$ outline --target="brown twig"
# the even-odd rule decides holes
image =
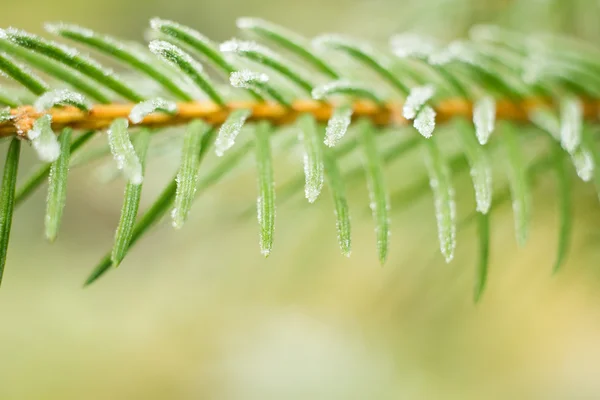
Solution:
[[[252,109],[251,120],[268,120],[278,125],[286,124],[295,120],[300,113],[312,113],[318,121],[325,122],[331,117],[333,104],[309,100],[297,100],[288,108],[274,103],[234,102],[223,108],[209,101],[178,103],[178,112],[174,115],[162,113],[151,114],[135,126],[160,127],[173,126],[186,123],[194,119],[202,119],[216,126],[224,122],[231,110],[240,109]],[[96,130],[106,129],[116,118],[127,118],[135,104],[116,104],[96,105],[89,111],[85,112],[73,107],[54,108],[46,112],[53,116],[53,127],[57,130],[68,126],[75,129]],[[367,117],[380,126],[408,123],[402,116],[402,103],[388,103],[384,108],[368,101],[357,101],[354,105],[354,118]],[[14,118],[0,124],[0,137],[23,135],[32,127],[35,120],[45,114],[37,112],[32,106],[21,106],[10,111]],[[503,101],[497,101],[497,119],[527,122],[529,111],[541,106],[552,106],[552,101],[537,98],[518,103]],[[472,117],[472,103],[457,98],[443,101],[436,105],[437,121],[444,122],[456,117]],[[597,120],[600,109],[600,101],[583,101],[585,119]]]

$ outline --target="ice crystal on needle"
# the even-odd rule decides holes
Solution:
[[[174,102],[166,100],[159,97],[154,99],[149,100],[139,103],[133,107],[129,115],[129,119],[130,119],[132,123],[137,124],[141,123],[144,118],[148,115],[157,111],[165,112],[169,114],[173,114],[177,112],[177,106]]]
[[[435,121],[436,113],[434,109],[429,106],[424,106],[421,110],[417,115],[415,119],[413,124],[419,133],[426,138],[430,138],[432,135],[435,128]]]
[[[50,91],[45,93],[36,100],[34,104],[35,111],[41,112],[60,105],[70,105],[78,108],[84,111],[88,111],[91,105],[83,95],[66,89],[61,89]]]
[[[132,184],[141,184],[143,180],[143,176],[142,167],[139,159],[131,142],[128,132],[128,123],[126,119],[121,118],[114,121],[111,125],[108,131],[108,139],[111,152],[117,164],[118,169],[122,170],[124,174]]]
[[[32,145],[41,160],[45,162],[53,162],[57,160],[60,154],[60,145],[51,127],[52,117],[46,114],[36,120],[31,130],[27,134],[28,139],[30,139]]]
[[[496,113],[496,104],[494,99],[489,96],[484,96],[476,101],[473,112],[473,121],[475,126],[477,139],[481,145],[486,144],[495,127]]]
[[[418,112],[422,109],[426,102],[430,100],[435,94],[435,89],[433,85],[428,85],[412,88],[408,97],[403,107],[403,116],[407,119],[411,120],[415,118]]]

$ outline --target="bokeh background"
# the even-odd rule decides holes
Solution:
[[[201,196],[186,228],[175,233],[165,222],[136,246],[122,266],[88,289],[82,289],[82,281],[111,244],[118,219],[124,182],[107,179],[103,162],[71,171],[66,212],[59,241],[51,247],[43,239],[44,192],[38,193],[16,212],[8,263],[0,296],[0,399],[220,399],[225,400],[316,399],[600,399],[600,243],[598,199],[592,187],[575,184],[575,230],[570,258],[559,275],[550,274],[557,237],[555,185],[552,175],[541,180],[535,192],[534,218],[528,246],[520,250],[515,244],[511,211],[507,205],[493,212],[493,252],[488,290],[480,304],[471,302],[477,243],[473,226],[459,231],[456,261],[446,266],[438,252],[432,201],[430,195],[393,213],[392,251],[385,267],[378,264],[364,181],[351,186],[354,249],[352,259],[343,258],[337,248],[331,204],[326,197],[310,208],[300,199],[279,208],[274,253],[266,260],[259,255],[255,219],[238,217],[255,200],[255,176],[251,159],[229,178]],[[466,35],[472,24],[493,22],[525,31],[565,32],[596,43],[600,38],[600,2],[589,0],[209,0],[106,0],[97,2],[69,0],[1,0],[0,27],[14,26],[41,34],[44,21],[73,22],[129,39],[143,40],[149,17],[158,16],[189,24],[219,42],[236,35],[235,18],[256,15],[309,35],[336,30],[384,43],[391,34],[406,31],[427,33],[445,41]],[[144,190],[145,207],[177,168],[173,158],[157,156],[151,164]],[[416,170],[424,173],[417,155],[388,167],[388,180],[400,184]],[[299,171],[301,155],[293,149],[277,156],[277,179]],[[460,202],[471,197],[468,175],[456,179]],[[26,150],[21,174],[35,168],[35,157]]]

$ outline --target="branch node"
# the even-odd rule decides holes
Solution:
[[[22,139],[27,139],[27,133],[33,128],[35,121],[45,114],[36,111],[32,106],[22,106],[15,109],[11,110],[11,115],[15,116],[10,120],[10,122],[14,128],[16,136]]]

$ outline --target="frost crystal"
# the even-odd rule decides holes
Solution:
[[[434,189],[435,198],[434,203],[436,211],[436,219],[438,227],[438,238],[440,242],[440,249],[447,263],[449,263],[453,260],[456,243],[456,230],[455,226],[456,214],[456,204],[454,200],[454,191],[450,189],[448,194],[443,195],[439,193],[435,194],[437,189]],[[449,196],[450,201],[447,209],[445,202],[446,200],[446,196]],[[430,184],[432,187],[437,183],[431,180]],[[451,220],[451,225],[447,225],[447,220]]]
[[[149,43],[149,48],[151,52],[160,58],[170,66],[184,73],[178,77],[192,84],[195,88],[199,88],[202,92],[210,97],[214,101],[220,105],[224,102],[209,82],[209,78],[204,74],[202,64],[195,59],[188,53],[177,46],[163,40],[154,40]]]
[[[417,114],[425,104],[428,101],[434,96],[435,90],[433,84],[424,86],[412,88],[409,94],[403,107],[403,115],[406,119],[411,120],[415,118]]]
[[[45,30],[50,33],[69,38],[74,37],[82,37],[92,41],[101,42],[104,47],[108,46],[131,54],[135,57],[147,63],[151,63],[153,61],[148,56],[146,51],[141,51],[140,46],[134,43],[127,43],[117,40],[110,36],[97,33],[90,29],[76,25],[59,22],[60,23],[48,23],[44,25]],[[111,50],[105,48],[105,50]]]
[[[366,98],[377,103],[382,103],[382,101],[376,93],[369,88],[342,78],[341,80],[331,81],[324,85],[317,87],[312,90],[311,95],[315,100],[321,100],[331,95],[338,94],[343,94],[352,95],[358,97]]]
[[[33,147],[42,161],[47,162],[53,162],[57,160],[60,154],[60,145],[51,127],[52,117],[46,114],[35,121],[32,129],[27,134],[27,136],[30,140]]]
[[[548,60],[542,55],[538,55],[530,54],[522,63],[523,70],[522,75],[522,79],[526,84],[533,85],[541,81],[544,75],[548,74],[550,67]]]
[[[232,39],[227,41],[220,44],[219,48],[221,52],[228,53],[241,53],[239,54],[255,52],[269,57],[277,58],[277,55],[275,54],[269,49],[254,42],[250,41],[243,41],[236,39]]]
[[[72,32],[87,38],[91,38],[95,36],[95,32],[87,28],[82,27],[77,25],[59,22],[57,23],[48,23],[44,24],[45,30],[50,33],[60,35],[61,32],[68,31]]]
[[[413,124],[419,133],[426,138],[430,138],[435,128],[435,120],[436,114],[435,110],[431,107],[426,105],[419,112],[414,120]]]
[[[153,30],[160,31],[167,29],[174,29],[178,30],[203,43],[208,46],[213,47],[213,42],[209,39],[201,34],[197,31],[187,26],[178,23],[173,21],[156,18],[152,18],[150,21],[150,25]]]
[[[438,238],[441,252],[448,264],[454,257],[454,253],[456,246],[456,210],[455,193],[453,187],[449,185],[451,181],[450,172],[446,165],[438,165],[434,157],[441,156],[430,151],[425,153],[425,162],[428,169],[430,178],[429,182],[434,196],[434,203],[438,232]]]
[[[586,149],[579,148],[571,155],[572,161],[575,167],[577,174],[583,181],[587,182],[591,180],[594,174],[595,165],[593,157],[591,153]]]
[[[177,106],[174,102],[166,100],[159,97],[157,98],[141,102],[134,106],[129,114],[129,118],[132,123],[137,124],[141,123],[146,116],[157,111],[161,111],[170,114],[175,114],[177,111]]]
[[[0,123],[8,121],[13,119],[13,116],[11,115],[10,108],[6,107],[8,108],[0,108]]]
[[[181,159],[180,164],[176,178],[176,191],[171,214],[172,220],[172,226],[177,229],[182,228],[190,212],[198,185],[199,175],[198,173],[201,159],[200,155],[200,151],[202,147],[202,139],[209,128],[202,120],[196,120],[188,124],[184,139],[181,154]]]
[[[487,162],[471,169],[470,173],[474,183],[476,206],[476,210],[481,213],[487,214],[491,206],[492,200],[492,173],[490,165]]]
[[[321,86],[317,87],[312,90],[311,95],[315,100],[321,100],[333,92],[335,92],[340,89],[349,87],[352,84],[346,80],[338,80],[336,81],[332,81],[325,84]]]
[[[266,74],[262,73],[258,73],[248,70],[242,70],[231,73],[230,78],[230,83],[233,87],[240,88],[251,89],[255,89],[258,84],[259,86],[268,82],[269,78]]]
[[[433,65],[445,65],[455,61],[455,57],[454,56],[448,49],[445,49],[430,55],[428,59],[428,62]]]
[[[258,196],[257,199],[256,203],[257,209],[257,219],[260,225],[262,226],[264,222],[263,203],[264,203],[263,198],[262,196]],[[264,244],[262,234],[262,230],[261,230],[259,238],[259,242],[261,254],[264,256],[268,256],[270,254],[270,250],[269,248],[264,246]]]
[[[262,30],[271,34],[279,36],[284,36],[288,39],[300,43],[305,42],[305,38],[293,32],[287,30],[260,18],[248,17],[241,17],[236,20],[236,25],[239,29],[246,30]]]
[[[552,75],[554,67],[548,55],[549,53],[546,45],[536,40],[528,40],[526,43],[526,55],[521,63],[522,69],[522,79],[526,84],[533,85],[543,80],[548,75]]]
[[[34,106],[37,112],[42,112],[58,105],[71,105],[87,112],[91,106],[91,105],[83,95],[66,89],[59,89],[44,93],[35,101]]]
[[[312,164],[310,156],[306,152],[303,156],[303,164],[305,176],[305,197],[309,203],[314,203],[320,194],[324,183],[324,178],[321,169],[320,173],[313,173]]]
[[[312,40],[312,44],[315,48],[320,49],[326,50],[328,48],[347,48],[354,49],[371,57],[373,57],[374,52],[372,47],[368,43],[362,42],[356,39],[343,36],[344,35],[332,34],[326,34],[317,37]]]
[[[201,64],[197,62],[188,54],[182,50],[178,47],[168,42],[161,40],[155,40],[149,43],[149,48],[151,52],[163,58],[167,61],[175,66],[179,65],[177,62],[179,58],[184,62],[191,65],[198,71],[202,71],[203,69]]]
[[[305,179],[305,196],[309,203],[314,203],[320,194],[324,181],[324,167],[322,151],[322,145],[320,142],[320,137],[316,123],[312,116],[305,115],[300,117],[298,128],[298,136],[303,145],[303,163]]]
[[[490,136],[493,132],[495,127],[496,113],[496,104],[494,98],[486,96],[477,100],[474,106],[473,113],[473,122],[475,126],[476,135],[480,144],[485,145],[488,141]]]
[[[455,61],[459,61],[464,63],[476,65],[477,63],[475,52],[469,46],[465,41],[456,41],[451,43],[444,49],[430,55],[428,60],[431,65],[444,65]]]
[[[229,149],[235,144],[235,140],[240,132],[247,119],[252,113],[252,111],[247,109],[240,109],[232,112],[227,119],[221,126],[217,137],[215,141],[215,152],[219,157],[223,156],[224,152]]]
[[[324,142],[327,146],[332,147],[336,145],[346,133],[351,121],[353,110],[351,105],[344,105],[334,110],[332,115],[327,124]]]
[[[248,70],[244,70],[240,71],[235,71],[230,74],[230,83],[233,87],[251,90],[258,93],[262,95],[269,95],[268,87],[269,77],[263,73],[259,73]]]
[[[167,64],[180,70],[186,74],[186,78],[196,75],[201,81],[206,81],[207,79],[204,73],[202,64],[196,60],[189,54],[177,46],[162,40],[154,40],[149,43],[150,51],[164,60]],[[201,87],[201,88],[205,93],[207,88]]]
[[[390,47],[395,55],[400,58],[408,58],[412,57],[419,58],[426,58],[435,52],[438,46],[436,44],[431,38],[412,33],[404,34],[393,36],[390,41]]]
[[[112,76],[112,71],[104,67],[94,60],[79,53],[77,49],[53,42],[48,41],[40,37],[19,29],[11,28],[4,30],[0,29],[0,38],[4,38],[9,40],[14,43],[27,47],[27,43],[32,41],[41,44],[44,48],[52,49],[51,52],[59,52],[58,59],[63,57],[75,62],[82,62],[95,69],[102,72],[106,76]],[[57,57],[52,56],[52,58],[57,58]],[[50,52],[48,54],[50,57]]]
[[[558,119],[550,110],[543,108],[538,108],[530,112],[529,117],[530,120],[541,129],[549,133],[556,140],[560,141],[560,129],[561,131],[560,123]]]
[[[571,154],[578,148],[581,142],[583,113],[583,107],[580,100],[576,98],[568,98],[561,101],[560,108],[560,116],[561,120],[560,129],[560,134],[561,144],[564,149]]]
[[[128,132],[128,122],[124,119],[116,119],[108,130],[108,139],[111,152],[117,164],[117,168],[123,171],[129,182],[135,185],[141,184],[143,180],[142,166],[131,142]]]

